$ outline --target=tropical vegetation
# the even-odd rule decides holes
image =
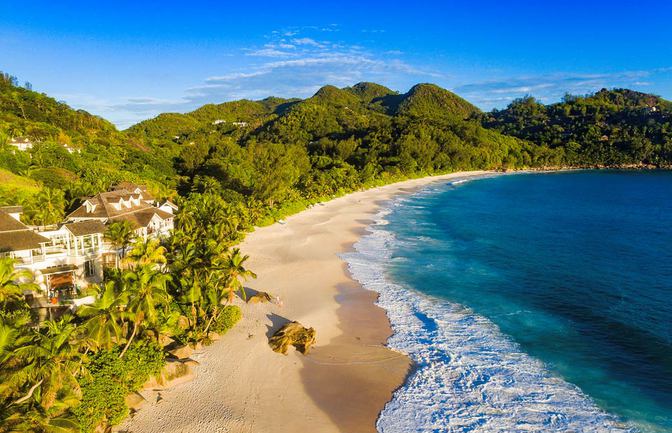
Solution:
[[[35,289],[31,272],[16,269],[11,258],[0,259],[0,372],[0,432],[92,432],[98,428],[120,423],[129,413],[125,397],[138,389],[152,376],[159,376],[171,344],[209,344],[214,338],[214,333],[223,334],[240,319],[241,310],[232,303],[236,292],[244,296],[243,281],[256,275],[244,266],[247,259],[237,248],[230,248],[229,225],[217,219],[224,201],[209,192],[213,205],[212,214],[197,214],[199,225],[193,225],[192,209],[197,209],[188,199],[184,201],[186,212],[180,212],[178,228],[168,239],[129,240],[122,226],[110,225],[109,237],[118,246],[128,247],[128,251],[118,267],[107,273],[104,282],[98,286],[94,304],[78,307],[75,316],[68,315],[38,323],[23,296],[25,290]],[[200,203],[201,196],[197,195],[196,204]]]
[[[107,190],[121,180],[144,184],[159,199],[172,198],[179,206],[172,235],[168,239],[143,241],[134,238],[133,227],[126,223],[110,223],[104,237],[121,252],[114,267],[95,290],[95,303],[78,309],[75,315],[37,323],[22,294],[33,287],[32,274],[15,269],[12,259],[0,259],[0,432],[93,432],[97,427],[119,423],[129,412],[124,398],[161,370],[166,360],[165,341],[190,344],[208,343],[239,321],[242,311],[232,303],[237,295],[245,299],[244,282],[256,275],[245,266],[248,258],[235,247],[254,226],[270,223],[311,204],[356,190],[408,178],[467,169],[509,169],[541,167],[650,165],[664,168],[672,163],[672,103],[655,96],[621,89],[601,91],[589,96],[567,96],[561,103],[544,105],[530,97],[514,101],[506,109],[485,113],[451,92],[431,84],[418,84],[403,95],[371,82],[344,88],[325,86],[307,100],[272,98],[209,104],[187,114],[167,113],[120,131],[109,122],[37,92],[8,74],[0,74],[0,204],[24,205],[24,222],[42,226],[57,223],[85,197]],[[28,151],[17,151],[10,140],[24,136],[34,144]]]

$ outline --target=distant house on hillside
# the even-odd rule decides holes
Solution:
[[[82,205],[66,217],[66,222],[76,222],[96,220],[106,225],[118,221],[129,221],[133,226],[137,235],[142,238],[167,236],[173,228],[173,215],[157,207],[153,206],[154,200],[148,193],[142,191],[141,186],[131,191],[124,189],[117,189],[113,191],[98,194],[93,197],[86,199]]]
[[[212,125],[217,125],[221,124],[226,123],[226,120],[220,119],[218,119],[214,121],[213,120]]]
[[[63,144],[64,149],[69,153],[72,154],[77,153],[81,153],[80,149],[77,149],[70,146],[66,144]]]
[[[232,122],[232,125],[239,127],[244,127],[248,126],[248,122],[239,121],[237,122]]]
[[[16,147],[18,150],[22,151],[26,151],[32,149],[33,145],[32,141],[28,138],[24,137],[14,137],[9,140],[9,144],[12,146]]]

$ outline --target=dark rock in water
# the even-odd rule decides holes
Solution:
[[[305,355],[309,349],[316,341],[316,331],[312,328],[306,328],[298,322],[294,321],[286,324],[275,333],[269,340],[269,344],[274,351],[279,353],[286,354],[290,345],[294,346],[298,351]]]

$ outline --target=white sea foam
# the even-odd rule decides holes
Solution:
[[[416,367],[404,386],[399,389],[380,415],[377,426],[380,433],[447,432],[633,432],[637,430],[598,408],[592,400],[573,385],[553,376],[541,362],[526,354],[491,322],[460,305],[430,297],[390,281],[385,275],[385,263],[390,260],[395,240],[394,234],[385,229],[385,217],[391,210],[385,208],[378,216],[378,222],[369,228],[370,232],[355,244],[355,251],[343,255],[354,277],[366,288],[380,293],[379,304],[387,310],[394,332],[388,343],[390,347],[409,355]],[[403,201],[392,202],[393,206],[401,205]]]

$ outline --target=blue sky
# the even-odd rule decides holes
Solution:
[[[484,109],[504,106],[514,98],[530,94],[546,102],[558,101],[566,92],[581,94],[607,87],[627,87],[672,98],[672,2],[668,0],[610,1],[414,1],[311,1],[307,2],[183,1],[44,1],[0,1],[0,69],[32,83],[35,89],[104,117],[123,128],[164,111],[186,112],[206,103],[246,98],[259,99],[267,96],[308,97],[324,84],[346,86],[362,81],[375,81],[402,92],[419,82],[433,82],[454,91]]]

